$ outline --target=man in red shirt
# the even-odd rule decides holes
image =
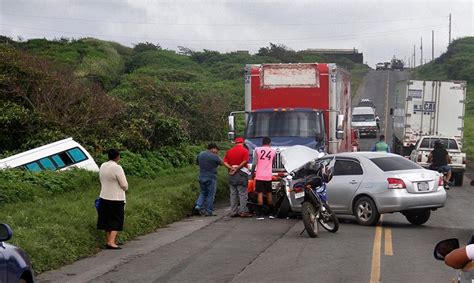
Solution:
[[[229,185],[230,193],[231,213],[231,217],[251,217],[252,215],[248,212],[247,203],[248,198],[247,187],[249,171],[246,167],[249,157],[249,151],[244,145],[244,139],[238,136],[235,140],[235,146],[225,153],[224,163],[234,169],[229,171]]]

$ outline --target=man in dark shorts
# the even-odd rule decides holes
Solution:
[[[266,194],[267,198],[267,202],[270,208],[270,214],[269,218],[274,218],[273,214],[272,189],[272,167],[274,158],[276,154],[275,150],[271,148],[271,139],[268,137],[264,137],[262,142],[262,146],[256,148],[253,155],[252,176],[255,171],[255,177],[256,183],[255,188],[258,194],[257,219],[259,220],[264,219],[263,212],[263,194]]]

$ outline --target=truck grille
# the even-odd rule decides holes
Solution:
[[[282,165],[282,160],[280,152],[277,152],[273,161],[273,165],[272,165],[274,172],[275,170],[278,171],[285,170],[283,164]]]

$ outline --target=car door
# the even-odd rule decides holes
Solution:
[[[336,158],[334,169],[334,174],[332,180],[328,184],[328,202],[333,210],[338,213],[350,213],[351,201],[353,196],[359,187],[363,179],[363,170],[358,160],[354,159]]]
[[[0,282],[7,282],[7,264],[6,264],[4,255],[5,247],[4,247],[2,242],[0,242]]]

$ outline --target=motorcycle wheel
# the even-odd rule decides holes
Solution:
[[[334,233],[338,231],[339,225],[338,220],[335,214],[329,206],[328,204],[323,204],[325,211],[320,210],[318,221],[323,228],[330,232]]]
[[[306,231],[310,237],[314,238],[318,236],[318,231],[319,229],[317,219],[317,212],[313,205],[309,202],[303,202],[302,207],[302,218],[304,225]]]

